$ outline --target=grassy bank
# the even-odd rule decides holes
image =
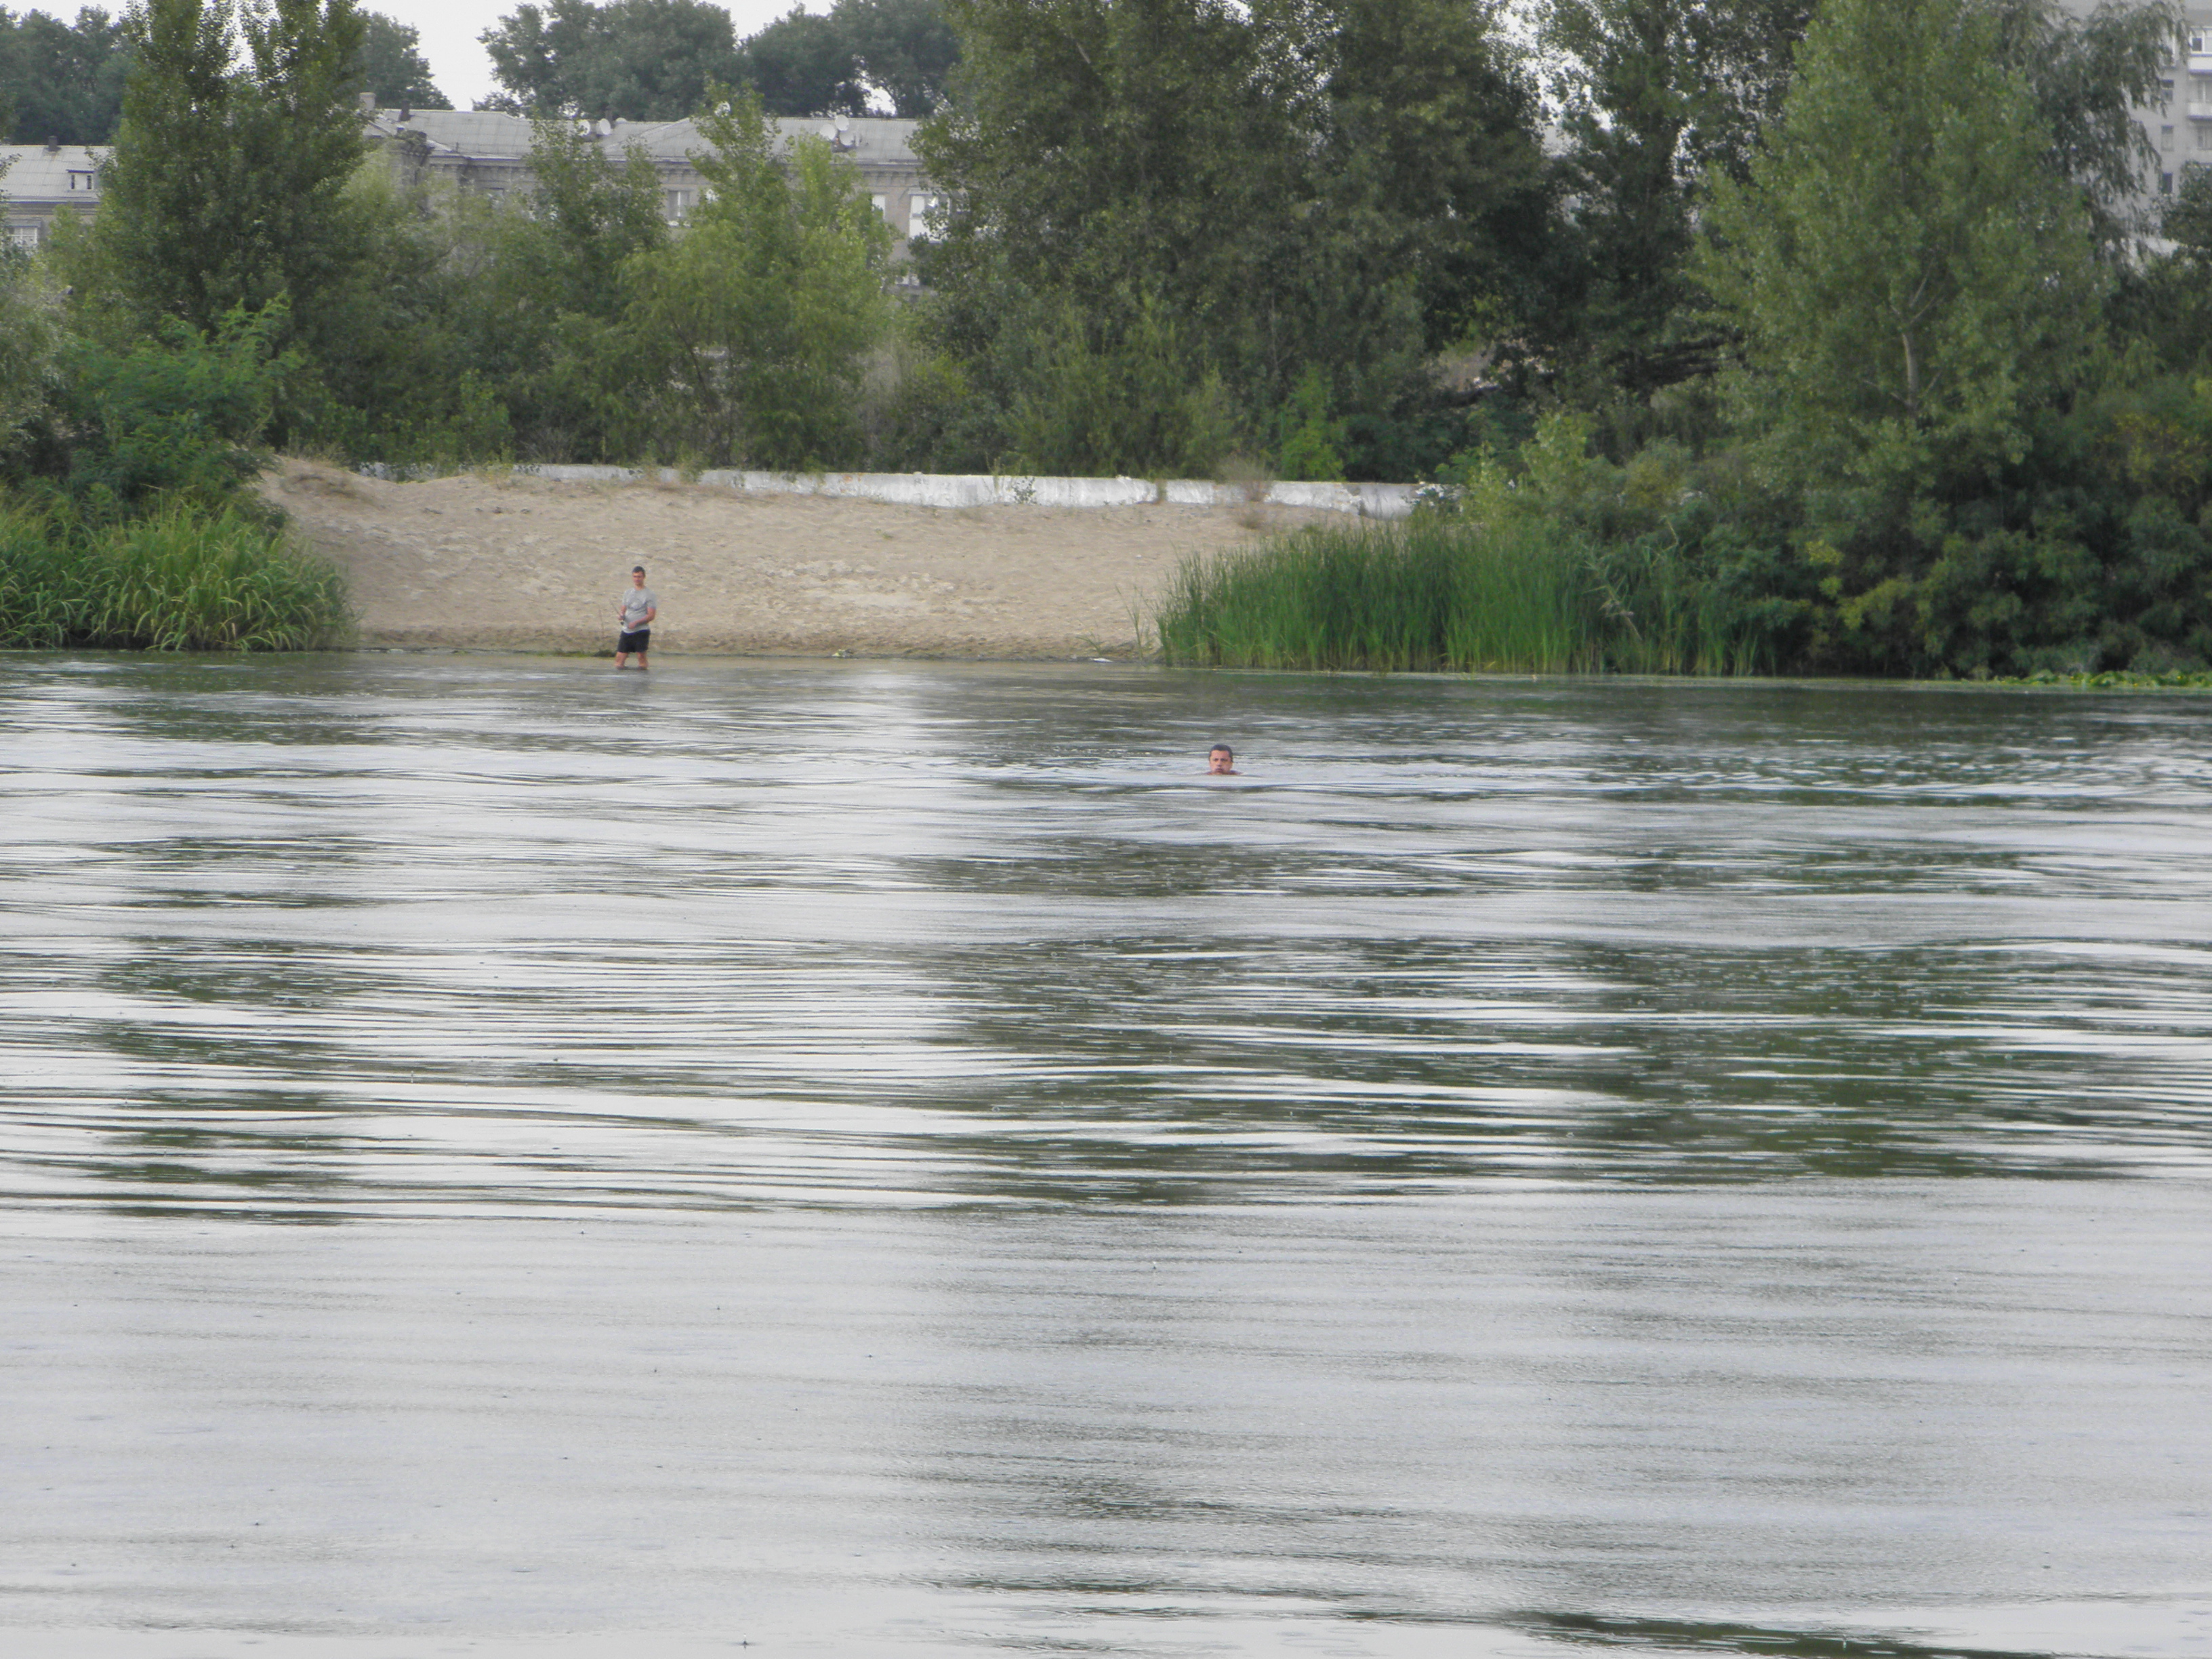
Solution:
[[[343,580],[336,568],[297,547],[285,533],[241,511],[178,506],[106,526],[88,525],[64,505],[17,502],[0,504],[0,647],[22,648],[80,647],[173,650],[277,650],[313,648],[342,642],[351,633]]]
[[[1184,562],[1155,619],[1165,660],[1177,664],[1331,670],[1737,674],[1771,670],[1769,641],[1756,607],[1744,606],[1694,554],[1653,538],[1609,545],[1525,520],[1495,528],[1462,519],[1422,518],[1401,526],[1314,526],[1241,553]]]

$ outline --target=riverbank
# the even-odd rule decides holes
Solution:
[[[308,461],[284,460],[263,485],[309,544],[346,574],[365,645],[610,650],[615,599],[633,564],[643,563],[661,604],[653,646],[671,652],[1035,659],[1134,655],[1150,649],[1154,603],[1183,556],[1212,553],[1331,515],[1273,505],[1066,508],[1018,504],[936,508],[822,496],[743,495],[703,484],[563,483],[522,475],[480,473],[412,483],[384,482]]]

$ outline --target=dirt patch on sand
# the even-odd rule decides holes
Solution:
[[[611,651],[616,599],[633,564],[643,563],[659,600],[654,651],[1011,659],[1128,656],[1147,649],[1153,602],[1179,560],[1324,515],[1266,507],[1045,508],[1022,505],[936,509],[814,496],[750,495],[708,486],[564,483],[492,474],[393,484],[309,462],[284,461],[264,483],[307,540],[347,573],[365,644]]]

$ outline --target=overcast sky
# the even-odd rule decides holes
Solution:
[[[520,0],[366,0],[363,9],[380,12],[418,29],[422,51],[432,68],[434,81],[458,108],[466,109],[495,90],[489,59],[478,42],[479,36],[515,9]],[[733,0],[724,8],[731,13],[737,38],[744,39],[793,8],[794,0]],[[817,13],[829,10],[828,0],[814,0],[802,8]],[[52,8],[58,15],[67,0],[56,0]]]

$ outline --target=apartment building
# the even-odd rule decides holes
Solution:
[[[0,191],[7,194],[6,234],[10,243],[18,247],[34,248],[47,240],[55,215],[67,210],[88,214],[96,209],[99,195],[99,173],[105,152],[94,148],[53,143],[44,145],[0,145],[0,158],[6,165],[0,175]]]
[[[395,167],[446,181],[455,188],[496,197],[528,188],[532,124],[524,118],[493,112],[364,110],[367,133]],[[854,162],[872,204],[895,232],[897,254],[936,208],[939,198],[927,186],[911,143],[915,121],[881,118],[829,118],[771,120],[779,151],[801,133],[818,136]],[[0,157],[9,163],[0,179],[7,201],[7,234],[16,246],[33,248],[48,240],[58,213],[96,211],[103,150],[80,146],[0,145]],[[703,183],[690,157],[708,145],[693,121],[659,123],[598,122],[588,125],[592,138],[619,165],[633,148],[642,150],[659,175],[665,216],[676,225],[697,204]]]
[[[395,164],[488,196],[503,196],[530,185],[531,124],[520,117],[480,110],[379,109],[368,113],[369,136],[385,147]],[[922,178],[921,158],[913,152],[915,123],[883,117],[841,115],[769,120],[779,153],[802,134],[818,137],[853,162],[869,198],[896,235],[900,252],[936,208],[937,198]],[[705,183],[690,158],[709,147],[696,121],[603,121],[579,124],[617,166],[634,150],[642,151],[660,177],[661,207],[671,224],[679,224],[697,204]]]
[[[2158,153],[2154,179],[2148,181],[2149,189],[2160,196],[2172,194],[2180,176],[2187,171],[2212,166],[2212,5],[2188,6],[2185,40],[2178,46],[2163,82],[2165,108],[2141,110],[2137,114]],[[2085,13],[2091,9],[2087,0],[2069,0],[2069,9]]]

